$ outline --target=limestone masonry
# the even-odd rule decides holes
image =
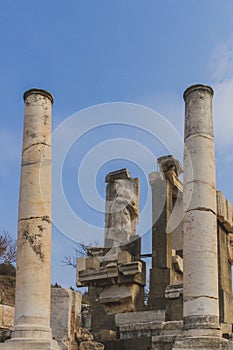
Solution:
[[[146,288],[146,264],[141,249],[141,238],[137,233],[140,190],[139,179],[131,177],[128,169],[120,169],[106,175],[106,209],[103,247],[88,247],[86,257],[77,258],[76,281],[77,287],[88,287],[88,304],[84,304],[80,293],[62,288],[50,288],[51,222],[51,116],[53,97],[46,90],[32,89],[24,94],[25,110],[19,205],[16,282],[15,308],[0,304],[0,350],[132,350],[151,350],[212,349],[233,350],[233,304],[232,285],[233,243],[233,208],[220,190],[216,191],[214,142],[212,110],[213,91],[211,87],[199,84],[191,86],[184,93],[185,111],[184,158],[183,166],[171,155],[165,155],[157,159],[159,170],[148,174],[152,197],[152,252],[146,256],[152,259],[149,280],[149,292]],[[183,172],[183,183],[179,178]]]

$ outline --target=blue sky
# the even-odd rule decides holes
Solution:
[[[0,40],[1,46],[0,65],[1,69],[0,90],[1,101],[0,120],[1,124],[0,133],[0,225],[16,235],[17,229],[17,213],[23,119],[23,94],[25,90],[35,87],[47,89],[54,95],[53,120],[53,131],[65,129],[63,135],[66,140],[71,136],[65,133],[66,124],[60,124],[74,114],[93,105],[114,102],[123,102],[127,111],[128,103],[141,105],[157,110],[182,136],[184,119],[183,91],[190,85],[196,83],[210,84],[215,89],[214,104],[214,114],[216,137],[217,185],[233,203],[233,188],[231,181],[233,155],[232,151],[233,141],[232,135],[233,127],[233,3],[229,0],[222,2],[215,0],[194,1],[190,0],[140,0],[97,0],[41,1],[36,3],[26,0],[18,2],[10,0],[0,2]],[[141,201],[142,221],[150,222],[150,191],[147,180],[148,172],[156,169],[156,157],[167,154],[170,148],[148,132],[132,125],[114,125],[114,117],[109,110],[109,125],[101,125],[101,119],[107,105],[100,109],[89,109],[90,118],[96,118],[100,126],[85,133],[71,145],[65,158],[62,170],[62,187],[67,201],[72,211],[86,223],[96,227],[97,238],[101,242],[103,235],[104,217],[102,208],[105,188],[104,178],[108,171],[127,166],[131,171],[132,176],[139,176],[141,181]],[[52,280],[66,286],[75,285],[74,272],[61,264],[64,255],[72,254],[73,242],[65,237],[64,233],[69,236],[70,232],[60,232],[54,224],[53,235],[53,251]],[[156,125],[157,119],[146,119],[143,111],[137,106],[136,111],[149,129]],[[86,113],[76,114],[77,130],[86,128]],[[67,230],[77,230],[77,239],[84,241],[89,237],[78,225]],[[99,211],[92,208],[90,192],[97,201],[101,198]],[[149,251],[149,234],[144,234],[144,250]],[[83,179],[80,165],[89,159]],[[130,149],[134,141],[140,146],[137,152]],[[115,150],[122,148],[122,154],[114,154]],[[59,176],[55,165],[54,180]],[[55,151],[55,159],[59,151],[58,147]],[[119,143],[104,143],[113,140]],[[180,151],[176,155],[182,159]],[[124,115],[125,108],[119,112]],[[59,208],[59,201],[54,204]]]

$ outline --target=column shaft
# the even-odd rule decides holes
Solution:
[[[13,334],[13,338],[51,338],[50,321],[50,276],[51,232],[51,113],[53,100],[51,95],[43,90],[33,89],[28,91],[24,94],[25,106],[24,127],[22,157],[20,190],[19,201],[18,228],[17,262],[16,283],[15,326]]]
[[[212,113],[212,101],[213,91],[210,87],[202,85],[194,85],[187,89],[184,94],[185,106],[185,140],[184,163],[184,206],[185,216],[183,233],[184,267],[184,329],[202,329],[202,334],[208,334],[208,329],[219,328],[218,284],[217,248],[216,207],[216,191],[215,168],[214,143]]]
[[[172,191],[170,183],[161,176],[163,175],[159,172],[150,173],[150,182],[152,193],[152,267],[150,271],[150,284],[149,307],[156,310],[166,309],[165,291],[171,280],[172,258],[172,250],[171,243],[172,239],[171,232],[167,232],[167,225],[172,209]]]

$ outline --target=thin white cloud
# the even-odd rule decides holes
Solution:
[[[220,83],[214,85],[215,94],[213,106],[214,118],[215,130],[215,134],[216,144],[220,151],[226,151],[226,149],[230,147],[229,151],[232,150],[233,142],[233,78],[227,79]]]
[[[216,158],[217,180],[217,187],[220,188],[230,201],[233,201],[233,194],[230,177],[233,169],[232,161],[233,159],[232,151],[233,145],[233,40],[227,40],[224,44],[217,47],[214,50],[209,63],[211,85],[213,86],[215,93],[213,101],[213,108],[215,132]]]
[[[215,48],[210,58],[209,68],[210,72],[210,79],[215,92],[213,103],[213,107],[215,130],[215,134],[216,144],[218,151],[222,154],[230,152],[232,148],[233,144],[233,136],[232,138],[233,130],[233,38]]]
[[[210,59],[210,68],[211,76],[212,80],[220,83],[224,81],[229,79],[229,77],[233,77],[233,40],[231,40],[226,43],[220,45],[214,49]]]

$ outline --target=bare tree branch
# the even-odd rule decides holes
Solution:
[[[88,248],[96,246],[98,246],[98,242],[96,241],[93,242],[91,242],[88,244],[83,243],[83,242],[78,243],[77,242],[75,247],[73,247],[74,254],[71,256],[65,256],[62,262],[63,262],[64,265],[69,266],[76,268],[76,262],[77,258],[84,257],[88,255]]]
[[[11,264],[16,262],[16,241],[13,237],[9,232],[2,228],[0,228],[0,263]]]

